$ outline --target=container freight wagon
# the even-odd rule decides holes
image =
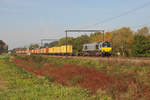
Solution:
[[[50,53],[48,52],[49,50],[49,48],[45,48],[46,50],[46,54]]]
[[[60,55],[61,53],[61,48],[59,47],[54,47],[54,54],[56,55]]]
[[[66,52],[66,46],[60,46],[48,48],[46,51],[46,54],[53,55],[65,55],[66,54],[72,55],[73,54],[72,45],[68,45],[67,48],[67,53]]]
[[[72,55],[73,54],[72,45],[68,45],[66,48],[66,44],[65,46],[61,46],[61,54],[65,55],[66,54]]]
[[[48,54],[53,55],[54,51],[54,48],[53,47],[48,49]]]

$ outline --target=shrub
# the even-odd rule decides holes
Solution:
[[[134,38],[134,43],[133,41],[131,48],[132,46],[132,52],[133,56],[138,57],[150,57],[150,40],[146,37],[143,35],[136,35]]]
[[[72,83],[75,84],[76,84],[80,81],[82,81],[82,76],[80,75],[76,75],[78,76],[74,76],[72,79]]]
[[[51,76],[46,76],[45,78],[50,82],[54,82],[55,80],[55,78]]]

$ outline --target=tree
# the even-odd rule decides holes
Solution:
[[[104,35],[104,41],[107,41],[112,42],[112,33],[110,32],[106,32]]]
[[[49,42],[48,47],[53,47],[58,45],[58,41],[55,41],[50,43]]]
[[[136,35],[134,38],[134,42],[132,44],[132,55],[136,57],[150,57],[150,41],[146,36],[142,35]]]
[[[73,44],[73,48],[74,52],[78,52],[77,53],[82,51],[83,45],[84,44],[91,42],[90,41],[90,37],[87,35],[82,35],[79,37],[75,38]]]
[[[48,43],[44,43],[44,48],[48,48],[49,46],[49,44]]]
[[[29,47],[29,49],[35,49],[41,47],[37,44],[31,44]]]
[[[99,42],[103,41],[103,34],[100,32],[95,32],[97,33],[92,33],[90,36],[90,40],[91,38],[90,42]]]
[[[115,29],[112,33],[112,39],[113,49],[113,53],[117,54],[115,53],[120,52],[122,56],[129,56],[131,54],[131,50],[130,46],[132,43],[134,38],[133,33],[130,28],[126,27],[123,27],[123,28],[116,30]]]
[[[137,34],[147,36],[149,34],[149,30],[148,27],[144,27],[140,29],[137,31]]]
[[[61,38],[58,42],[58,45],[61,46],[62,45],[66,45],[66,37]],[[73,43],[73,39],[75,38],[71,37],[67,37],[67,41],[68,45],[72,45]]]
[[[4,41],[0,40],[0,54],[8,51],[8,45],[6,45],[6,43]]]

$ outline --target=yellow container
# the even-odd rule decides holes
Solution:
[[[43,48],[43,52],[45,55],[46,51],[46,48]]]
[[[55,47],[52,47],[52,53],[53,55],[56,51]]]
[[[40,49],[40,53],[42,54],[42,49]]]
[[[57,47],[54,47],[54,53],[57,53]]]
[[[53,47],[53,53],[57,54],[59,51],[58,47]]]
[[[61,53],[61,47],[56,47],[55,49],[57,54]]]
[[[44,51],[44,48],[41,48],[41,52],[43,55]]]
[[[53,53],[52,52],[52,48],[49,48],[48,51],[49,54]]]
[[[52,52],[51,50],[52,54],[54,54],[54,47],[51,48]]]
[[[49,53],[52,54],[54,53],[54,47],[50,47],[52,48],[49,48]]]
[[[66,48],[66,45],[63,46],[61,46],[61,53],[72,53],[74,51],[72,50],[72,45],[67,45],[67,48]],[[68,49],[66,50],[66,49]],[[66,51],[67,51],[67,52]]]
[[[32,49],[31,53],[34,53],[34,50]]]
[[[40,52],[42,55],[42,49],[41,47]]]

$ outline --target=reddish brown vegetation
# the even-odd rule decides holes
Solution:
[[[34,64],[32,66],[28,66],[23,64],[20,64],[24,62],[24,60],[16,59],[14,61],[17,65],[19,67],[24,68],[24,69],[34,73],[34,74],[39,75],[47,75],[53,77],[55,82],[60,84],[70,86],[74,85],[78,85],[84,88],[86,88],[90,90],[92,92],[96,92],[97,89],[102,88],[100,89],[105,89],[111,86],[114,81],[112,80],[115,80],[111,77],[101,72],[100,72],[93,68],[89,68],[80,66],[72,65],[65,65],[61,67],[53,67],[52,63],[51,65],[47,63],[43,64],[43,67],[39,68],[41,69],[36,69],[33,67],[37,64],[32,63]]]
[[[150,90],[146,90],[145,88],[143,93],[139,92],[141,91],[142,84],[138,83],[134,77],[131,77],[136,75],[136,71],[135,73],[125,73],[121,72],[114,75],[113,76],[109,74],[109,75],[104,72],[108,69],[104,68],[101,68],[101,72],[92,67],[90,68],[82,66],[72,65],[64,65],[60,67],[54,65],[49,63],[42,63],[42,66],[39,68],[35,67],[37,66],[41,63],[34,62],[31,60],[26,61],[24,60],[18,59],[14,59],[14,61],[17,65],[18,67],[23,68],[28,71],[33,73],[37,75],[40,75],[52,77],[54,80],[54,82],[64,85],[68,86],[72,86],[77,85],[81,87],[85,88],[91,91],[91,93],[97,93],[95,92],[99,89],[104,90],[109,90],[111,94],[117,94],[118,98],[119,98],[120,93],[128,91],[128,90],[132,85],[132,83],[135,88],[131,88],[131,90],[135,92],[134,97],[137,98],[141,97],[145,95],[146,95],[148,99],[150,91]],[[120,74],[125,75],[127,74],[129,76],[120,76],[122,75]],[[28,64],[25,64],[23,63],[27,63]],[[117,93],[114,92],[117,91]],[[149,74],[148,72],[147,74]]]
[[[73,81],[73,78],[75,78],[77,82],[74,83],[82,87],[89,89],[93,92],[97,92],[95,91],[100,88],[104,89],[109,87],[112,84],[113,80],[110,76],[107,76],[107,75],[92,68],[83,67],[71,65],[64,65],[63,67],[59,68],[58,67],[53,69],[54,70],[51,70],[49,74],[55,78],[57,83],[60,83],[66,85],[70,85],[75,84],[71,81]]]

